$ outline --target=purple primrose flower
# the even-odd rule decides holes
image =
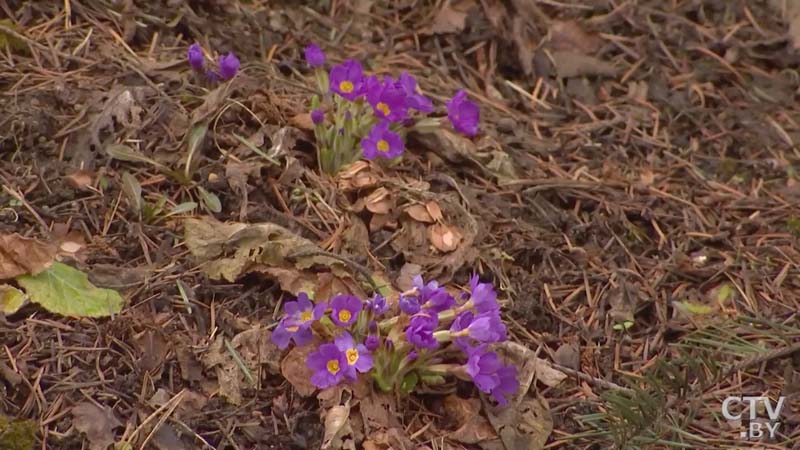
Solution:
[[[379,294],[375,294],[373,298],[366,300],[366,306],[367,310],[371,312],[375,316],[379,316],[385,313],[388,309],[388,304],[386,300],[383,296]]]
[[[430,99],[429,99],[423,95],[417,93],[416,86],[416,79],[405,71],[401,73],[398,83],[406,93],[406,105],[410,108],[415,109],[421,112],[428,113],[432,112],[434,108]]]
[[[399,306],[401,311],[406,314],[411,315],[417,314],[421,310],[419,303],[416,298],[410,297],[402,296],[399,301]]]
[[[516,368],[513,366],[504,366],[496,353],[486,351],[484,345],[470,349],[468,361],[466,365],[466,370],[473,380],[475,384],[481,391],[491,394],[500,405],[503,406],[508,404],[506,397],[514,394],[518,391],[519,384],[516,378]]]
[[[227,55],[220,57],[219,64],[219,73],[220,77],[224,80],[230,80],[235,76],[238,71],[240,67],[240,62],[238,58],[230,51]]]
[[[295,345],[303,346],[311,342],[313,336],[310,328],[313,322],[319,320],[324,314],[327,307],[326,303],[313,304],[305,293],[300,292],[296,300],[285,303],[284,307],[285,315],[271,335],[272,342],[281,349],[285,349],[289,345],[290,341],[294,341]]]
[[[362,65],[359,62],[352,59],[348,59],[343,63],[332,68],[330,72],[330,89],[338,94],[342,97],[348,100],[353,101],[358,97],[363,94],[363,90],[365,82]]]
[[[364,158],[371,160],[377,157],[381,157],[389,159],[399,156],[403,153],[404,145],[401,137],[389,129],[389,123],[384,120],[373,127],[368,136],[360,140]]]
[[[354,323],[363,307],[362,301],[353,295],[340,294],[334,297],[331,301],[330,305],[332,309],[331,318],[336,325],[345,326],[349,326]]]
[[[373,366],[373,359],[369,351],[365,345],[361,344],[355,344],[352,336],[348,332],[344,332],[335,338],[335,344],[338,349],[345,356],[346,364],[344,371],[346,377],[355,381],[357,378],[357,372],[364,373],[368,372]]]
[[[499,310],[499,306],[497,302],[497,294],[492,284],[488,283],[480,283],[479,280],[478,275],[473,275],[470,281],[471,292],[470,294],[469,301],[476,309],[480,313]]]
[[[478,105],[468,99],[467,94],[464,90],[459,90],[453,98],[447,102],[448,117],[456,131],[468,136],[474,136],[478,134],[478,126],[480,115],[480,110]]]
[[[323,389],[336,385],[343,379],[347,370],[348,364],[345,354],[333,343],[326,343],[320,345],[317,351],[310,354],[306,361],[307,366],[314,372],[310,379],[311,383],[318,388]]]
[[[490,311],[490,312],[479,314],[470,322],[466,329],[470,337],[481,343],[501,342],[506,340],[506,327],[497,311]]]
[[[188,48],[187,57],[189,63],[192,69],[197,72],[202,72],[204,67],[205,60],[202,48],[198,43],[194,43]]]
[[[370,77],[366,83],[367,87],[366,97],[369,104],[372,106],[374,114],[379,118],[388,120],[392,122],[400,122],[407,116],[406,94],[405,90],[400,85],[395,83],[390,77],[386,77],[383,83],[377,82],[376,78]]]
[[[407,341],[417,347],[421,348],[434,349],[438,347],[439,343],[433,335],[438,325],[438,314],[431,314],[421,313],[412,317],[406,331],[406,337]]]
[[[364,345],[367,349],[368,351],[373,352],[379,348],[380,344],[380,340],[378,336],[376,335],[369,335],[365,340]]]
[[[320,47],[312,43],[305,48],[304,53],[305,59],[309,66],[313,68],[319,67],[324,65],[326,60],[325,54]]]
[[[323,123],[325,116],[324,112],[321,110],[317,109],[312,111],[311,112],[310,114],[312,122],[316,125]]]

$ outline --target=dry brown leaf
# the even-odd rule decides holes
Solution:
[[[105,408],[101,408],[90,402],[81,402],[72,408],[73,424],[77,430],[85,434],[89,441],[89,448],[92,450],[105,450],[115,442],[114,428],[123,425],[117,420],[112,411]]]
[[[489,421],[480,413],[481,407],[481,403],[479,399],[474,398],[468,399],[464,399],[454,394],[450,394],[444,400],[444,406],[448,415],[455,423],[459,425],[457,429],[449,434],[450,438],[456,441],[467,444],[476,444],[485,441],[497,439],[498,436]]]
[[[597,52],[603,44],[603,40],[597,35],[593,33],[586,32],[581,25],[573,21],[553,21],[550,27],[550,38],[549,47],[554,50],[576,51],[585,54],[593,54]]]
[[[211,344],[201,360],[206,367],[210,369],[214,368],[217,376],[218,393],[224,397],[233,405],[238,405],[242,404],[243,375],[239,367],[225,348],[224,343],[224,337],[219,335],[213,343]]]
[[[374,232],[384,228],[391,222],[392,218],[391,214],[373,214],[370,220],[369,228],[370,232]]]
[[[306,361],[310,353],[314,351],[314,343],[301,347],[293,347],[281,362],[280,369],[283,376],[294,388],[301,396],[306,397],[313,395],[317,388],[311,384],[310,379],[313,374],[312,370],[307,366]]]
[[[348,400],[344,405],[335,406],[326,411],[324,423],[324,429],[323,442],[321,446],[321,450],[334,449],[339,449],[344,448],[343,441],[345,436],[351,436],[353,432],[349,419],[350,411],[350,404]]]
[[[451,252],[457,249],[463,238],[463,236],[457,227],[448,225],[442,223],[438,223],[428,227],[428,233],[429,239],[433,246],[444,253]]]
[[[299,236],[282,227],[273,223],[252,224],[232,223],[222,223],[211,217],[200,219],[188,219],[185,223],[185,243],[198,262],[204,263],[203,270],[211,279],[233,281],[245,274],[255,271],[266,273],[273,268],[301,271],[306,269],[324,267],[337,275],[349,276],[341,262],[333,258],[320,254],[320,249],[309,240]],[[285,274],[289,272],[276,271],[276,273]],[[314,291],[306,291],[313,297]]]
[[[487,415],[491,424],[505,445],[506,450],[542,450],[553,429],[553,423],[548,403],[542,398],[538,397],[534,399],[524,398],[518,403],[512,406],[500,408],[487,407]]]
[[[64,179],[70,186],[76,189],[84,189],[89,186],[93,184],[94,175],[93,172],[86,170],[79,170],[77,171],[65,176]]]
[[[517,379],[521,385],[518,393],[512,398],[516,399],[525,395],[529,389],[534,378],[549,387],[553,387],[559,384],[567,377],[564,373],[557,370],[551,366],[549,362],[536,356],[536,352],[518,343],[509,341],[496,344],[497,352],[512,364],[519,368]]]
[[[310,113],[306,112],[307,113],[302,113],[292,116],[289,120],[289,124],[299,129],[304,130],[314,130],[315,126],[311,118]]]
[[[574,51],[552,51],[551,56],[559,77],[566,78],[588,75],[593,75],[613,77],[617,75],[618,71],[616,67],[612,64],[592,56],[585,55]]]
[[[393,205],[390,192],[385,188],[381,187],[372,192],[365,200],[365,206],[367,210],[375,214],[385,214],[389,213]]]
[[[412,205],[405,209],[406,213],[415,220],[421,222],[430,224],[435,222],[425,205],[420,204]]]
[[[433,200],[426,203],[425,206],[426,210],[430,216],[434,221],[439,221],[443,219],[443,215],[441,209],[439,205],[436,201]]]
[[[35,275],[47,269],[54,261],[58,247],[52,243],[46,242],[31,238],[27,238],[15,233],[8,235],[0,235],[0,280],[13,278],[26,274]]]
[[[401,269],[399,274],[395,281],[395,285],[402,291],[408,291],[414,287],[413,282],[413,278],[422,273],[422,266],[412,263],[405,263]]]
[[[245,362],[252,373],[257,373],[259,366],[265,363],[274,373],[278,373],[279,368],[277,362],[282,353],[271,340],[271,331],[259,325],[257,325],[249,330],[244,331],[238,334],[231,340],[231,344]]]
[[[463,0],[459,1],[445,1],[442,8],[436,15],[430,28],[430,33],[437,34],[458,33],[464,30],[469,10],[477,3],[473,0]]]
[[[340,190],[345,191],[349,191],[377,186],[379,180],[378,176],[371,170],[370,164],[365,161],[358,161],[345,167],[337,176],[337,183]]]

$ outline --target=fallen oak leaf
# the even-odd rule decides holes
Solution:
[[[21,275],[35,275],[47,269],[54,261],[57,251],[57,245],[32,238],[27,238],[15,233],[8,235],[0,235],[0,280],[14,278]]]

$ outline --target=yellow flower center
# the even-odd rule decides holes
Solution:
[[[307,310],[302,312],[300,317],[303,322],[307,322],[311,320],[313,316],[311,311],[310,311]]]
[[[386,140],[382,139],[380,140],[379,140],[376,146],[379,151],[384,153],[388,151],[390,147],[389,144]]]
[[[341,323],[342,322],[349,322],[352,316],[349,310],[342,310],[338,312],[338,317]]]
[[[391,111],[389,107],[386,103],[382,102],[380,102],[376,105],[376,109],[377,109],[382,112],[385,116],[389,115]]]
[[[354,348],[346,350],[346,356],[348,363],[348,365],[352,365],[356,363],[359,357],[358,351]]]
[[[333,375],[335,375],[340,371],[339,362],[335,360],[329,360],[327,363],[327,370]]]
[[[349,93],[353,92],[354,88],[354,86],[352,82],[346,80],[341,82],[340,81],[339,88],[340,90],[345,93]]]

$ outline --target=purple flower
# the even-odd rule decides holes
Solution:
[[[424,305],[424,308],[429,309],[437,313],[450,308],[455,304],[455,299],[444,288],[439,286],[437,281],[433,280],[426,284],[421,276],[417,275],[411,280],[417,291],[419,298],[419,302]]]
[[[341,326],[349,326],[355,322],[363,306],[362,301],[356,297],[351,295],[340,294],[333,298],[330,305],[332,309],[331,317],[334,323]]]
[[[438,325],[438,315],[434,314],[433,315],[421,313],[411,318],[411,320],[406,330],[406,335],[407,341],[417,347],[422,348],[433,349],[437,348],[439,344],[433,335]]]
[[[468,328],[474,318],[474,314],[470,309],[459,314],[454,320],[449,330],[454,333],[457,333]],[[466,337],[457,337],[452,340],[463,350],[466,350],[469,346],[469,339]]]
[[[471,377],[478,388],[485,393],[490,393],[501,406],[509,404],[506,397],[516,393],[519,386],[516,376],[516,368],[513,366],[504,366],[495,352],[486,352],[485,346],[480,346],[470,350],[468,361],[466,365],[466,370]]]
[[[363,152],[364,158],[371,160],[379,156],[388,159],[396,157],[402,154],[404,149],[404,145],[401,137],[397,134],[389,130],[389,123],[384,120],[373,127],[368,136],[361,140],[361,145]]]
[[[230,51],[227,55],[220,57],[219,64],[219,71],[221,78],[225,80],[229,80],[233,78],[239,70],[240,66],[240,62],[238,58]]]
[[[374,114],[379,118],[388,120],[392,122],[398,122],[403,120],[407,116],[406,92],[400,85],[395,83],[390,77],[386,77],[383,83],[376,83],[375,79],[371,77],[366,83],[367,87],[366,97],[373,109]]]
[[[406,314],[411,315],[417,314],[421,310],[420,306],[418,302],[415,298],[402,296],[399,301],[399,306],[401,311]]]
[[[481,343],[501,342],[506,340],[506,327],[497,311],[490,311],[490,312],[479,314],[470,322],[466,329],[470,337]]]
[[[339,351],[343,353],[347,364],[344,369],[345,376],[353,380],[357,380],[357,372],[364,373],[368,372],[373,366],[373,358],[365,345],[361,344],[355,344],[352,336],[348,332],[344,332],[335,338],[335,344]]]
[[[285,349],[289,344],[292,339],[297,346],[303,346],[311,342],[313,336],[310,328],[313,322],[319,320],[324,314],[327,307],[326,303],[313,304],[306,294],[301,292],[298,296],[296,301],[292,301],[285,303],[284,307],[285,315],[271,335],[272,342],[281,349]]]
[[[212,70],[207,70],[205,74],[206,78],[210,84],[215,84],[219,82],[220,81],[220,77],[218,73]]]
[[[459,90],[453,98],[447,102],[448,117],[456,131],[468,136],[474,136],[478,134],[478,127],[480,112],[478,105],[467,99],[467,93],[463,90]]]
[[[314,372],[310,379],[311,383],[318,388],[323,389],[336,385],[343,379],[348,367],[346,356],[334,343],[326,343],[319,346],[317,351],[309,355],[306,362],[308,367]]]
[[[370,335],[365,339],[364,346],[371,352],[373,352],[379,348],[380,344],[380,340],[378,336],[376,335]]]
[[[326,58],[324,53],[320,47],[312,43],[306,47],[304,53],[305,59],[309,66],[313,68],[322,66],[325,64]]]
[[[418,353],[415,351],[413,350],[407,354],[406,359],[407,362],[412,362],[416,360],[418,356]]]
[[[388,309],[388,304],[386,300],[383,296],[379,294],[375,294],[373,298],[366,301],[366,306],[367,310],[371,312],[375,316],[379,316],[385,313]]]
[[[189,63],[191,67],[194,71],[201,72],[203,71],[205,59],[204,56],[203,51],[200,45],[195,43],[188,48],[187,57]]]
[[[410,108],[426,113],[429,113],[433,111],[432,101],[423,95],[417,93],[416,86],[416,79],[405,71],[401,73],[398,83],[406,93],[406,105]]]
[[[310,114],[312,122],[316,125],[323,123],[325,116],[324,112],[321,110],[317,109],[310,112],[312,113]]]
[[[497,295],[492,284],[488,283],[480,283],[477,275],[475,275],[471,278],[470,283],[471,291],[470,300],[479,313],[499,310],[499,306],[497,302]]]
[[[348,100],[353,101],[363,93],[364,81],[363,69],[360,63],[352,59],[348,59],[343,63],[332,68],[330,72],[330,89],[338,94],[342,97]]]

